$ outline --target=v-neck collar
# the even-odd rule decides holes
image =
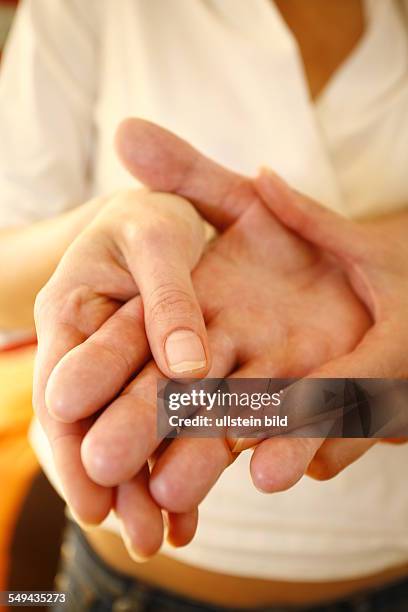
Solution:
[[[306,94],[311,104],[318,105],[320,101],[329,96],[332,89],[336,89],[337,82],[342,81],[358,62],[360,55],[365,53],[366,47],[370,44],[370,40],[372,33],[372,15],[375,8],[374,3],[382,0],[362,0],[363,4],[364,18],[365,24],[363,33],[360,39],[355,46],[344,60],[330,77],[324,87],[314,100],[311,97],[304,66],[298,43],[295,37],[285,21],[274,0],[261,0],[266,16],[268,12],[273,16],[273,23],[278,23],[280,28],[282,37],[286,39],[287,44],[292,46],[293,52],[297,57],[299,65],[299,69],[306,89]]]
[[[337,112],[341,110],[360,117],[366,115],[377,101],[386,98],[389,91],[406,76],[408,51],[408,44],[405,32],[400,31],[404,28],[398,6],[395,0],[365,0],[367,15],[367,24],[366,33],[358,45],[339,69],[337,73],[315,102],[317,110],[321,112]]]

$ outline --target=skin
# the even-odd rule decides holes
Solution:
[[[87,353],[74,348],[99,331],[103,322],[105,331],[98,341],[98,347],[115,339],[116,352],[104,351],[103,373],[114,390],[129,382],[129,369],[121,365],[129,362],[129,351],[133,350],[132,362],[135,373],[144,363],[147,355],[140,356],[141,338],[129,344],[128,318],[116,320],[112,337],[108,331],[118,309],[118,298],[123,309],[136,302],[135,296],[115,291],[115,305],[112,299],[111,281],[129,288],[129,268],[126,275],[117,273],[124,260],[123,236],[117,241],[114,229],[106,234],[106,228],[99,236],[100,251],[98,261],[111,257],[111,265],[103,266],[103,283],[95,286],[94,275],[75,262],[95,243],[95,235],[85,235],[69,249],[54,277],[42,293],[36,308],[39,345],[35,385],[35,405],[54,442],[54,453],[67,497],[77,516],[87,522],[99,522],[114,503],[111,487],[117,485],[116,508],[121,516],[129,550],[147,555],[156,551],[161,542],[162,520],[152,501],[171,512],[191,517],[185,521],[194,526],[197,505],[234,457],[227,442],[223,439],[174,441],[157,457],[149,482],[146,463],[159,446],[155,431],[156,379],[161,375],[154,361],[149,362],[124,390],[97,418],[68,423],[55,420],[55,405],[75,406],[74,420],[89,415],[89,403],[79,401],[77,381],[89,361]],[[211,244],[193,274],[193,284],[206,324],[212,363],[209,376],[269,376],[304,375],[320,365],[352,350],[370,325],[370,319],[337,265],[319,249],[308,244],[280,225],[260,199],[251,181],[221,168],[169,133],[145,122],[136,121],[124,125],[118,135],[118,148],[123,161],[133,174],[160,191],[174,191],[193,200],[203,214],[225,232]],[[301,442],[289,462],[287,451],[267,456],[267,460],[280,479],[274,481],[274,490],[280,490],[293,485],[304,473],[305,458],[312,460],[309,447]],[[98,397],[102,367],[95,377],[87,376],[85,396]],[[73,288],[84,286],[83,273],[87,275],[79,309],[76,301],[68,299],[67,278]],[[263,470],[251,469],[256,486],[263,488]],[[53,405],[47,405],[45,399],[48,380],[51,374]],[[134,326],[139,332],[141,297]],[[130,498],[137,513],[124,511]],[[140,525],[150,524],[149,538]],[[127,353],[126,359],[118,359],[117,351]],[[100,405],[91,407],[95,410],[106,404],[106,396]],[[61,321],[61,300],[65,304]]]
[[[43,285],[47,282],[66,249],[79,233],[94,217],[105,201],[101,198],[93,202],[77,206],[69,212],[50,219],[22,226],[0,229],[0,261],[7,261],[7,266],[2,268],[0,276],[0,328],[5,329],[25,329],[33,327],[33,308],[36,295]],[[321,0],[275,0],[275,4],[295,38],[303,64],[311,99],[317,98],[331,77],[356,45],[364,29],[364,12],[361,0],[342,0],[341,2]]]
[[[333,63],[331,55],[324,51],[317,49],[319,61],[315,62],[312,57],[315,55],[315,49],[311,48],[310,60],[305,52],[305,45],[299,40],[302,54],[305,64],[305,68],[309,84],[309,88],[314,99],[322,89],[328,78],[334,70],[330,64],[328,71],[325,67],[322,73],[320,69],[321,59],[327,60],[327,64]],[[285,2],[277,2],[280,6],[282,12],[287,12],[290,17],[286,20],[297,37],[296,23],[300,20],[296,19],[296,15],[302,7],[305,3],[301,0],[300,2],[286,0]],[[4,304],[3,310],[9,311],[7,317],[3,322],[3,324],[12,326],[15,320],[20,321],[30,320],[32,309],[28,307],[24,310],[26,311],[16,319],[12,318],[16,316],[16,300],[12,299],[9,303]],[[22,270],[30,272],[25,276],[22,286],[26,287],[33,280],[33,272],[36,273],[37,267],[36,265],[32,271],[27,265],[27,261],[25,257]],[[321,4],[321,9],[325,10],[330,5],[352,6],[358,4],[354,2],[328,3],[324,1],[321,3],[309,1],[308,6]],[[344,32],[344,27],[338,27],[338,15],[334,21],[335,28],[330,30],[325,27],[325,31],[329,33],[330,45],[335,38],[336,32]],[[56,252],[61,254],[65,249],[65,247],[61,249],[61,241],[55,241],[57,247]],[[40,277],[40,284],[48,277],[49,271],[48,266],[44,273]],[[35,243],[38,247],[44,244],[40,232],[38,235],[39,240]],[[311,32],[311,27],[304,28],[300,28],[299,33]],[[291,21],[290,16],[291,8],[295,8],[294,13],[295,19]],[[319,71],[311,70],[311,65],[318,63]],[[316,15],[316,19],[311,22],[319,23],[318,17],[321,13],[320,9]],[[32,254],[37,249],[30,249],[30,256],[29,261],[32,262]],[[347,18],[344,22],[346,26],[352,23],[351,19]],[[33,299],[34,291],[29,292],[29,301]],[[41,264],[48,258],[43,256],[40,259]],[[4,241],[7,246],[9,237],[7,234]],[[14,235],[10,235],[11,240],[10,245],[14,242]],[[1,293],[8,296],[12,295],[7,291]],[[316,40],[314,33],[310,37],[313,41]],[[325,460],[326,461],[330,459],[330,452]],[[335,58],[334,64],[339,64],[338,60]],[[16,276],[9,274],[11,280]],[[27,244],[27,240],[24,240],[22,245]],[[10,261],[11,257],[6,259]],[[322,28],[318,31],[322,32]],[[339,55],[343,56],[343,52]],[[49,236],[48,231],[46,236]],[[13,248],[13,253],[16,251]],[[49,255],[46,250],[46,255]]]
[[[67,248],[76,237],[88,224],[102,208],[106,202],[106,198],[100,197],[88,202],[54,218],[41,221],[28,225],[11,228],[1,228],[0,233],[0,260],[8,263],[1,269],[0,282],[0,328],[4,330],[23,329],[30,329],[34,327],[33,313],[35,298],[41,288],[49,279]]]
[[[405,348],[408,337],[408,326],[406,314],[408,305],[408,247],[406,239],[408,224],[408,212],[404,211],[381,218],[360,223],[343,218],[294,191],[273,173],[265,172],[257,179],[257,189],[266,204],[287,227],[334,256],[345,272],[356,293],[365,305],[374,321],[354,350],[339,358],[328,362],[310,373],[311,377],[347,377],[408,378],[408,366],[405,357]],[[331,479],[359,458],[380,440],[329,439],[325,440],[308,440],[312,461],[305,468],[312,477],[322,480]],[[275,452],[274,441],[270,439],[262,449],[258,447],[253,456],[251,470],[266,463],[262,453]],[[404,444],[406,438],[399,436],[384,441]],[[406,431],[408,420],[399,424],[400,431]],[[273,476],[266,475],[266,481],[271,478],[273,483]]]
[[[84,420],[118,393],[128,377],[139,369],[151,357],[145,329],[148,313],[152,313],[152,337],[159,342],[163,334],[163,321],[158,315],[163,308],[168,314],[170,327],[179,321],[162,288],[168,291],[172,280],[172,294],[186,296],[185,300],[195,301],[192,290],[189,296],[190,270],[196,264],[204,246],[204,226],[193,207],[179,197],[162,194],[155,195],[140,190],[124,192],[113,197],[66,252],[53,276],[37,298],[35,310],[39,343],[34,388],[34,401],[39,418],[49,438],[63,489],[73,512],[84,522],[100,522],[113,505],[112,491],[98,486],[85,474],[80,455],[81,440],[93,419]],[[116,510],[126,523],[128,514],[141,528],[145,516],[158,524],[158,529],[142,530],[147,536],[147,548],[160,546],[163,528],[161,512],[146,489],[147,470],[141,470],[129,486],[124,485],[116,501]],[[170,534],[176,542],[183,532],[183,542],[190,538],[191,529],[195,530],[196,511],[189,517],[177,517],[171,522]],[[69,352],[53,373],[45,396],[38,397],[37,389],[47,378],[55,364],[55,358],[75,346],[77,350]],[[67,397],[57,394],[62,371],[62,385],[66,379],[71,391]],[[190,312],[196,313],[196,324],[206,334],[199,305]],[[71,364],[73,360],[76,383],[72,388]],[[187,316],[179,299],[175,304],[181,314]],[[135,495],[138,499],[139,515],[133,511]],[[57,379],[56,393],[53,388],[53,377]],[[186,324],[191,325],[193,318],[189,316]],[[84,265],[84,261],[93,262],[90,266]],[[67,422],[58,422],[55,415]],[[52,417],[45,406],[51,407]],[[136,261],[140,274],[133,265]],[[56,325],[47,325],[51,319]],[[75,369],[77,362],[81,371]]]
[[[309,92],[312,99],[317,99],[336,70],[347,58],[360,41],[365,27],[364,8],[362,0],[345,0],[339,1],[315,0],[273,0],[295,39],[302,59]]]

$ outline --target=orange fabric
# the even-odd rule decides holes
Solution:
[[[32,415],[31,399],[34,347],[0,353],[0,590],[5,590],[8,571],[8,553],[15,522],[18,516],[19,508],[34,475],[39,468],[34,454],[27,441],[27,432]],[[0,58],[3,38],[10,24],[12,15],[11,7],[17,4],[16,0],[0,0]]]
[[[31,403],[33,366],[35,347],[28,347],[0,353],[0,481],[1,485],[0,496],[0,590],[5,590],[8,568],[8,553],[15,523],[18,516],[20,507],[33,477],[39,468],[37,461],[27,439],[27,433],[32,416],[32,401]]]

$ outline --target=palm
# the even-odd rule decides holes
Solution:
[[[212,245],[194,274],[195,287],[209,327],[220,329],[228,335],[235,350],[238,363],[245,367],[247,375],[260,376],[281,372],[285,375],[302,375],[313,367],[349,350],[356,344],[369,325],[368,315],[355,296],[339,268],[319,251],[288,232],[278,224],[267,209],[259,203],[255,203]]]

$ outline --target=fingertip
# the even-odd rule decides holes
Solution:
[[[138,562],[145,562],[159,551],[162,545],[164,532],[162,512],[152,498],[147,487],[148,471],[146,467],[133,479],[118,487],[116,501],[116,514],[119,520],[120,528],[125,545],[131,557]]]
[[[114,147],[118,155],[122,162],[126,164],[129,159],[132,155],[134,146],[132,136],[136,120],[135,118],[129,117],[121,121],[118,126],[115,133],[114,138]]]
[[[250,466],[250,471],[254,486],[261,492],[268,493],[281,492],[287,490],[296,484],[304,475],[310,462],[310,458],[306,458],[305,454],[291,440],[280,438],[267,440],[259,445],[255,450],[252,456]]]
[[[168,518],[168,528],[166,540],[170,545],[176,548],[185,546],[191,542],[196,532],[198,524],[198,509],[194,508],[193,510],[187,513],[169,513]]]
[[[166,477],[166,474],[156,473],[153,469],[149,483],[149,490],[152,497],[159,506],[170,512],[174,512],[176,513],[190,510],[191,509],[185,506],[183,500],[183,490],[178,488],[177,483],[178,483],[177,479],[170,479]]]
[[[50,374],[45,390],[45,403],[49,414],[53,419],[66,424],[73,423],[89,415],[83,406],[84,394],[83,388],[86,387],[86,380],[80,384],[80,373],[72,371],[71,356],[72,352],[66,354]]]
[[[188,513],[196,509],[221,475],[231,462],[232,455],[223,439],[217,438],[192,438],[184,437],[172,442],[158,459],[154,466],[150,476],[149,485],[150,493],[160,507],[172,513]]]
[[[277,180],[282,181],[280,182],[285,183],[285,181],[275,172],[268,166],[264,165],[263,165],[259,167],[258,172],[257,179],[260,180],[263,178],[264,180],[268,179]]]
[[[138,534],[134,535],[127,527],[122,519],[117,515],[121,537],[128,553],[132,560],[140,564],[148,562],[160,549],[162,542],[162,538],[157,542],[140,547],[139,537]]]
[[[68,406],[65,397],[59,393],[52,384],[48,383],[46,388],[45,395],[45,402],[49,416],[59,422],[67,424],[74,423],[77,419],[76,415],[73,415]]]
[[[259,170],[258,176],[254,180],[255,186],[260,196],[267,204],[275,207],[279,210],[290,202],[293,208],[296,200],[292,197],[288,197],[293,192],[285,180],[268,167],[262,166]]]
[[[67,495],[67,501],[69,510],[74,520],[85,530],[91,529],[101,524],[107,517],[112,507],[113,501],[113,491],[109,488],[101,487],[95,483],[91,484],[88,494],[80,497]]]
[[[191,157],[190,147],[173,134],[153,123],[139,118],[131,117],[123,120],[117,128],[114,139],[114,145],[119,158],[127,170],[136,178],[146,185],[157,191],[172,192],[176,189],[179,179],[179,175],[183,176],[183,172]],[[168,170],[163,172],[163,167]]]
[[[157,464],[152,472],[149,482],[149,490],[152,497],[158,506],[170,513],[179,514],[189,513],[194,510],[201,499],[197,500],[197,496],[186,483],[185,478],[179,478],[177,474],[172,473],[167,469],[165,465],[156,470]]]
[[[83,440],[81,446],[81,458],[87,475],[96,483],[101,486],[106,487],[115,486],[131,477],[131,474],[123,474],[122,463],[123,465],[123,448],[117,448],[114,453],[110,452],[106,445],[91,434],[87,434]]]

